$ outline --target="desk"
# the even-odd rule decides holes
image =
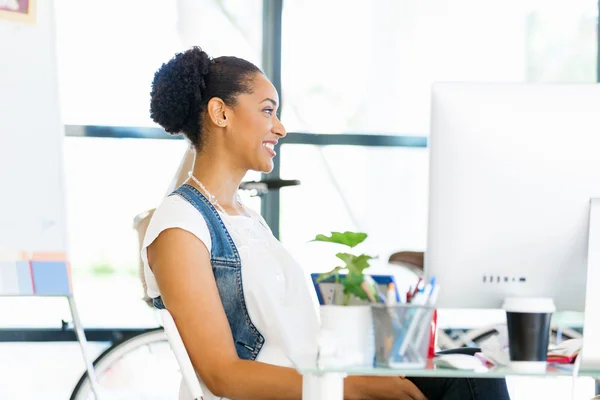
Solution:
[[[545,374],[531,373],[513,370],[508,367],[498,367],[489,369],[485,372],[481,372],[436,368],[431,359],[424,369],[393,369],[376,367],[372,368],[324,369],[317,368],[315,363],[300,362],[295,367],[303,376],[303,400],[343,400],[343,379],[347,376],[355,375],[370,376],[396,376],[405,375],[409,377],[469,378],[503,378],[507,376],[528,376],[543,377],[574,376],[575,370],[572,364],[553,364],[548,366]],[[600,378],[600,370],[581,370],[575,376],[580,377]]]

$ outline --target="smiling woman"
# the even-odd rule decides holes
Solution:
[[[190,181],[182,185],[157,208],[150,222],[143,242],[142,257],[148,294],[158,308],[166,307],[172,315],[194,366],[202,381],[206,398],[301,398],[301,376],[292,367],[291,360],[299,356],[315,353],[318,323],[309,287],[305,284],[304,272],[275,238],[261,216],[244,206],[236,196],[239,183],[249,169],[268,173],[273,169],[274,145],[287,134],[276,113],[280,97],[271,82],[250,62],[234,57],[211,58],[198,47],[177,55],[159,69],[155,76],[151,96],[151,117],[171,134],[183,133],[196,149],[197,154]],[[411,398],[423,398],[412,382],[396,378],[371,381],[363,378],[347,380],[347,392],[351,398],[361,398],[368,393],[381,393],[381,398],[398,398],[399,393],[411,393]]]

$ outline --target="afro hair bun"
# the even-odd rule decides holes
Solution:
[[[187,136],[193,136],[198,134],[197,129],[199,125],[198,116],[195,112],[201,103],[203,94],[206,88],[205,78],[209,71],[211,59],[200,47],[194,47],[182,53],[178,53],[155,73],[151,91],[150,114],[152,120],[160,125],[169,133],[174,134],[183,133]]]

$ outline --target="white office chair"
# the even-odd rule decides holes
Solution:
[[[178,363],[181,373],[191,395],[194,400],[199,400],[203,399],[203,393],[200,383],[171,314],[165,309],[161,309],[159,313],[168,341]],[[189,147],[185,153],[173,179],[168,188],[167,194],[171,193],[174,189],[181,185],[187,178],[187,172],[193,169],[195,157],[195,152],[193,148]],[[149,223],[154,212],[154,208],[138,215],[134,220],[134,229],[138,232],[139,246],[139,251],[141,251],[145,234]],[[146,290],[142,260],[140,257],[139,273],[145,294]],[[144,295],[144,299],[149,306],[152,306],[151,299]]]
[[[176,326],[171,314],[165,309],[160,309],[159,313],[168,341],[179,365],[181,373],[191,395],[193,400],[202,400],[204,396],[200,383]]]

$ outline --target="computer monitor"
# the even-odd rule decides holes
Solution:
[[[430,150],[430,179],[428,232],[425,262],[426,276],[435,276],[441,287],[437,304],[442,308],[500,308],[505,297],[553,297],[558,310],[583,311],[586,283],[590,198],[600,197],[600,84],[489,84],[441,83],[434,85],[432,92],[432,120],[429,144]]]

